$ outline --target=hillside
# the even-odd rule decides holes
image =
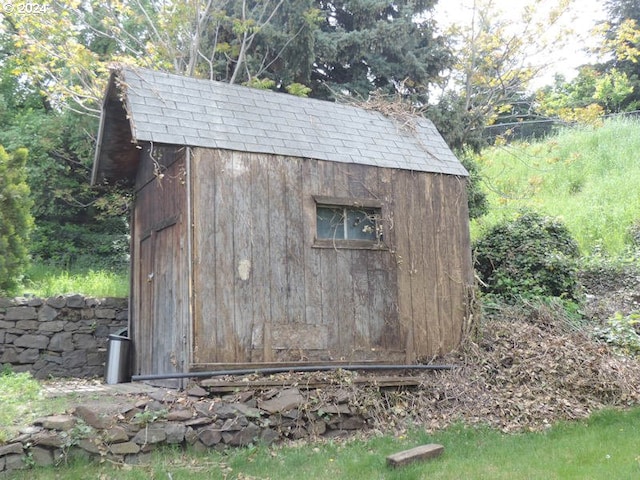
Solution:
[[[582,127],[563,130],[557,136],[536,142],[524,142],[492,147],[483,151],[476,159],[490,203],[489,215],[472,222],[472,234],[477,237],[485,229],[505,217],[510,218],[519,208],[528,207],[541,213],[561,218],[579,243],[582,253],[586,255],[602,252],[617,256],[633,245],[640,246],[640,162],[637,155],[640,150],[640,121],[616,119],[606,121],[602,127]]]

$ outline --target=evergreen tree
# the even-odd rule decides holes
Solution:
[[[436,5],[434,0],[410,0],[390,2],[385,0],[342,0],[328,1],[318,0],[314,3],[321,13],[323,21],[316,38],[314,68],[311,74],[312,96],[319,98],[332,98],[336,91],[365,99],[374,89],[389,93],[400,93],[427,102],[429,85],[438,79],[443,70],[451,65],[451,55],[443,39],[436,35],[434,22],[426,14]]]
[[[0,294],[6,295],[14,293],[21,275],[28,262],[28,243],[29,235],[33,222],[30,212],[31,202],[29,195],[29,188],[26,182],[26,171],[27,149],[18,149],[10,156],[0,145]]]

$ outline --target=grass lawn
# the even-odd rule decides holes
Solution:
[[[542,433],[507,434],[484,428],[470,428],[459,425],[434,434],[416,431],[401,437],[379,436],[365,440],[335,441],[269,448],[261,446],[218,452],[201,453],[164,450],[153,454],[151,464],[146,466],[115,466],[107,462],[99,465],[78,461],[69,466],[26,471],[14,477],[18,479],[92,478],[109,479],[304,479],[396,479],[400,480],[423,479],[612,479],[640,479],[640,407],[626,412],[606,411],[595,414],[587,421],[562,423]],[[394,469],[386,465],[385,457],[392,453],[426,443],[439,443],[445,446],[445,453],[437,459]]]

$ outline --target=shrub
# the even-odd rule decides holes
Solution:
[[[558,297],[576,299],[578,282],[576,263],[579,253],[577,244],[565,226],[558,220],[524,209],[512,220],[503,221],[492,228],[474,244],[476,267],[484,292],[498,295],[509,301],[517,298],[550,297]]]

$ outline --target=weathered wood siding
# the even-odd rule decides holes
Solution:
[[[136,199],[132,225],[132,285],[130,303],[130,335],[133,339],[134,353],[133,374],[154,374],[184,372],[188,365],[187,333],[190,324],[189,307],[187,233],[186,173],[183,149],[155,147],[151,155],[149,148],[141,152],[141,160],[136,180]]]
[[[192,365],[194,369],[233,364],[292,362],[393,362],[416,361],[451,349],[459,342],[465,310],[465,287],[472,279],[464,178],[280,156],[196,149],[192,161],[194,248],[194,339]],[[316,215],[314,195],[352,199],[376,199],[382,203],[385,250],[318,248],[314,246]]]

